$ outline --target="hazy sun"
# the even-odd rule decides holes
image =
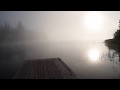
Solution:
[[[88,28],[92,29],[96,29],[100,28],[101,24],[102,26],[103,19],[101,15],[99,13],[95,12],[92,12],[88,14],[87,15],[85,19],[85,24]]]

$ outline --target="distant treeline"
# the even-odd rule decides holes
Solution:
[[[105,40],[105,43],[108,44],[120,44],[120,30],[117,30],[114,34],[113,38],[111,39],[109,39]]]
[[[0,27],[0,43],[7,42],[11,42],[24,41],[25,39],[24,32],[25,34],[25,29],[21,21],[19,21],[16,28],[13,28],[9,23],[5,22],[3,26],[2,24]]]
[[[118,56],[119,57],[118,61],[119,59],[119,63],[120,61],[120,30],[117,30],[114,34],[113,38],[111,39],[109,39],[105,40],[105,44],[108,48],[109,50],[108,54],[110,58],[111,61],[114,61],[114,57]],[[112,49],[112,55],[110,52]],[[114,51],[113,52],[113,50],[114,50]],[[116,59],[115,58],[115,60],[116,60]]]

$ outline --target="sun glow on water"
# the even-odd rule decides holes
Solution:
[[[92,49],[94,50],[89,51],[88,55],[89,59],[93,61],[97,61],[99,58],[99,51],[96,49]]]

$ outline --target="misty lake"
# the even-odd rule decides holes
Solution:
[[[120,67],[119,58],[117,54],[113,56],[112,54],[114,54],[114,50],[109,50],[105,45],[103,42],[98,42],[84,41],[77,42],[79,41],[65,41],[57,42],[54,41],[50,42],[34,42],[18,43],[4,44],[0,44],[0,79],[11,79],[19,68],[23,63],[24,60],[33,59],[52,58],[60,58],[82,79],[119,79],[120,77]]]

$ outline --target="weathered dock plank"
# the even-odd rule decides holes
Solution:
[[[17,71],[12,79],[80,79],[65,63],[59,58],[49,58],[47,59],[41,59],[29,60],[25,60],[23,64],[18,71]]]

